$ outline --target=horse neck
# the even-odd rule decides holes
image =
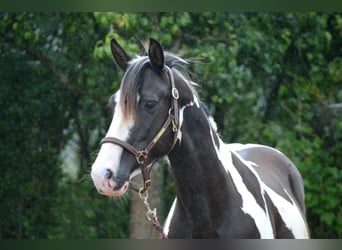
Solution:
[[[201,223],[210,224],[214,218],[213,215],[225,214],[220,211],[227,211],[229,203],[228,191],[232,189],[232,182],[227,174],[218,157],[214,146],[220,142],[218,136],[210,124],[209,120],[203,109],[193,105],[183,108],[183,121],[181,129],[181,140],[169,155],[169,159],[171,164],[176,186],[177,197],[180,205],[188,216],[193,218],[194,222],[196,217],[201,216]],[[223,203],[223,200],[228,201]]]

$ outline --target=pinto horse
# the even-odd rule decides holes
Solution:
[[[141,171],[145,186],[138,191],[142,193],[151,185],[149,173],[154,162],[161,157],[167,157],[170,163],[176,187],[176,197],[165,223],[165,232],[169,238],[308,238],[309,234],[305,214],[303,181],[299,171],[287,157],[276,149],[267,146],[252,144],[225,144],[218,135],[215,123],[208,114],[186,72],[187,61],[171,53],[165,52],[158,41],[150,39],[147,56],[130,57],[114,38],[111,42],[112,54],[118,66],[125,72],[119,89],[111,98],[112,108],[114,112],[111,124],[105,137],[101,142],[101,148],[92,168],[91,175],[98,192],[107,196],[122,196],[128,189],[131,178]]]

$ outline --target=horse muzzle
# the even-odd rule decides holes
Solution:
[[[106,169],[101,172],[101,173],[93,171],[91,172],[91,176],[95,186],[100,194],[105,195],[111,197],[118,197],[124,195],[128,189],[129,183],[128,181],[114,177],[113,173],[110,169]]]

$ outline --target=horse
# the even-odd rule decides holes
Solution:
[[[151,185],[150,171],[154,162],[163,157],[169,161],[176,188],[176,196],[165,222],[164,231],[168,238],[310,238],[305,212],[303,180],[300,173],[291,160],[277,149],[262,145],[254,144],[224,143],[218,134],[216,125],[196,91],[196,83],[192,82],[187,71],[188,61],[172,53],[165,51],[157,40],[151,38],[145,55],[130,56],[114,38],[110,45],[115,62],[124,72],[119,90],[110,98],[111,108],[114,112],[110,126],[101,143],[101,147],[96,159],[92,166],[91,176],[95,186],[100,194],[112,197],[124,196],[130,184],[131,178],[141,172],[144,185],[139,189],[139,194],[145,192]]]

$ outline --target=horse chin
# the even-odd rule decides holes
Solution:
[[[105,189],[98,189],[99,193],[106,196],[111,197],[119,197],[124,195],[128,189],[129,185],[129,182],[127,181],[125,181],[123,185],[118,189],[107,188]]]

